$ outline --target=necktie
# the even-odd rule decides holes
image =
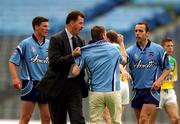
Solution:
[[[77,38],[74,36],[73,35],[72,40],[73,50],[77,47],[77,43],[75,42],[77,42]]]

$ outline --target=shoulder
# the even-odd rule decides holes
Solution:
[[[125,50],[128,52],[134,51],[137,47],[137,46],[138,45],[134,44],[132,45]]]
[[[164,52],[164,49],[161,45],[157,43],[151,42],[151,48],[153,48],[157,50],[163,50]]]
[[[62,43],[59,41],[63,41],[67,39],[68,41],[68,39],[67,35],[65,31],[61,31],[63,32],[59,32],[55,34],[50,37],[50,44],[59,43],[57,44]]]
[[[172,56],[169,56],[170,60],[171,61],[175,63],[177,63],[176,58]]]
[[[31,35],[30,37],[29,37],[25,39],[20,42],[20,45],[29,45],[33,39]]]
[[[62,39],[64,39],[62,38],[67,37],[67,32],[66,34],[65,30],[62,31],[52,35],[50,38],[51,39],[59,39],[57,40]]]
[[[48,45],[49,43],[49,39],[45,39],[45,44]]]
[[[45,42],[49,42],[49,39],[45,39]]]

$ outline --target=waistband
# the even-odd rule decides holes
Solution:
[[[163,91],[167,93],[169,93],[170,90],[173,90],[171,89],[161,89],[161,91]]]
[[[39,82],[39,80],[33,80],[35,81],[31,81],[33,85],[37,85]],[[21,82],[29,82],[31,80],[24,80]]]

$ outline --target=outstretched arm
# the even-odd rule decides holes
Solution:
[[[118,34],[118,40],[120,47],[120,51],[123,58],[122,63],[123,65],[127,63],[127,55],[124,44],[124,36],[120,34]]]

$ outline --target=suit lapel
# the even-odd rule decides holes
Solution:
[[[68,54],[71,53],[71,49],[68,37],[66,31],[64,30],[62,34],[63,36],[65,48],[65,50]]]
[[[72,53],[69,41],[66,31],[64,30],[62,33],[64,41],[65,49],[65,50],[68,54],[71,53]],[[80,42],[82,42],[79,36],[77,36],[77,40],[76,43],[78,47],[80,47],[84,45]]]

